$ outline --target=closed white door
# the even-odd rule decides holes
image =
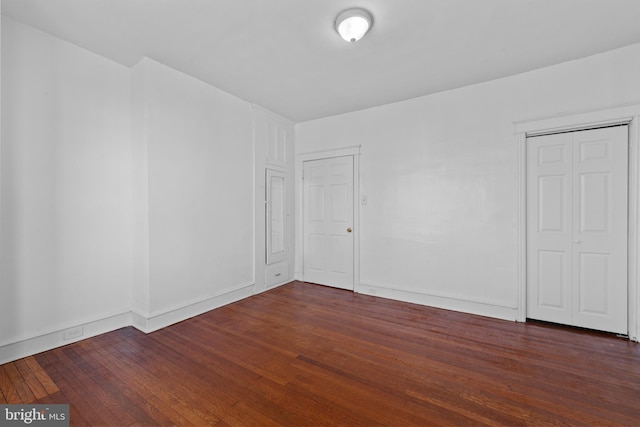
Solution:
[[[624,334],[628,332],[627,313],[627,234],[628,178],[628,126],[612,127],[527,138],[527,317],[535,319]]]
[[[346,289],[354,290],[354,257],[353,206],[354,202],[353,173],[353,156],[340,157],[304,162],[303,175],[304,186],[303,207],[304,246],[303,251],[303,273],[305,281]]]

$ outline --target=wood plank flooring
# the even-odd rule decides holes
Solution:
[[[147,335],[130,327],[0,366],[0,403],[70,403],[72,425],[113,426],[198,425],[257,426],[280,425],[293,426],[342,425],[359,426],[506,425],[640,425],[640,345],[608,335],[537,323],[519,324],[377,298],[300,282],[294,282]]]

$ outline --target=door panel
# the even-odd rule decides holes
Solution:
[[[527,299],[527,317],[619,333],[627,333],[627,195],[628,128],[622,126],[529,138],[527,142]]]
[[[334,236],[336,235],[330,237],[332,251],[330,253],[330,261],[328,270],[332,273],[342,274],[346,274],[348,272],[346,260],[346,255],[345,251],[347,250],[348,244],[346,241],[347,237],[345,236]]]
[[[607,315],[608,295],[611,284],[609,280],[609,271],[610,254],[585,253],[583,252],[579,254],[579,277],[578,281],[579,285],[579,302],[578,311],[581,313]]]
[[[308,188],[309,208],[309,212],[308,212],[310,224],[308,225],[314,225],[318,222],[322,222],[324,219],[324,185],[310,185]]]
[[[534,143],[527,143],[527,168],[528,172],[527,187],[528,198],[527,245],[528,262],[527,277],[527,317],[561,323],[571,323],[572,249],[572,208],[571,181],[572,167],[571,142],[564,133],[543,139],[537,137]]]
[[[538,166],[543,166],[556,165],[562,167],[566,166],[566,163],[569,157],[567,151],[567,147],[562,140],[564,138],[559,138],[557,145],[554,140],[548,145],[539,146],[537,149]]]
[[[584,173],[579,175],[580,183],[580,207],[579,228],[581,233],[590,232],[607,232],[610,230],[608,225],[609,221],[609,214],[611,207],[611,202],[609,193],[610,183],[610,173]]]
[[[314,272],[323,272],[325,269],[325,262],[324,258],[325,254],[325,241],[326,239],[324,235],[310,233],[308,237],[308,246],[307,244],[308,252],[307,264],[305,265],[307,273],[311,274]]]
[[[353,234],[350,230],[353,226],[353,156],[341,157],[304,162],[303,173],[304,184],[303,207],[304,246],[303,251],[303,273],[305,281],[353,290]]]
[[[348,196],[347,198],[348,190],[348,186],[345,184],[335,184],[330,186],[331,195],[332,203],[331,221],[336,222],[341,222],[343,223],[347,221],[346,216],[347,210]]]
[[[574,271],[576,292],[573,297],[574,313],[574,325],[624,334],[628,332],[627,268],[628,202],[628,126],[573,132],[574,154],[574,185],[578,187],[574,194]]]
[[[568,300],[567,295],[570,284],[568,281],[567,266],[567,261],[568,257],[565,251],[554,251],[542,250],[538,252],[538,306],[544,308],[553,310],[566,311],[568,308]]]
[[[567,206],[564,202],[567,198],[567,180],[565,175],[550,175],[538,177],[538,184],[539,206],[538,213],[539,223],[538,232],[566,232],[566,227],[567,214],[566,210]]]

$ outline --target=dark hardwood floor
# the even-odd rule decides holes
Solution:
[[[193,425],[274,425],[297,426],[336,425],[364,426],[499,425],[640,425],[640,345],[613,336],[538,323],[520,324],[398,302],[300,282],[295,282],[146,335],[133,328],[126,328],[0,366],[0,403],[70,403],[72,425],[114,426]]]

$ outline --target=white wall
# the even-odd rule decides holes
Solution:
[[[132,70],[27,26],[2,17],[2,121],[0,247],[0,363],[131,324],[147,332],[253,294],[254,210],[253,112],[250,104],[186,75],[146,58]]]
[[[136,231],[136,259],[144,261],[136,267],[136,289],[134,293],[134,307],[145,317],[150,318],[168,311],[199,303],[253,284],[253,138],[251,105],[213,87],[145,57],[133,70],[134,122],[135,193],[146,200],[143,204],[136,200],[136,224],[149,232]],[[146,260],[148,272],[139,270]]]
[[[128,310],[132,280],[131,243],[131,160],[129,136],[129,72],[127,68],[11,20],[2,17],[2,148],[1,183],[0,346],[116,315]]]
[[[380,107],[303,123],[296,125],[296,153],[362,144],[360,192],[368,197],[368,204],[360,207],[361,240],[360,279],[357,291],[514,320],[518,301],[517,288],[516,172],[517,156],[513,122],[532,118],[626,103],[640,100],[640,43],[603,54],[511,77]],[[300,252],[296,271],[300,272]]]

